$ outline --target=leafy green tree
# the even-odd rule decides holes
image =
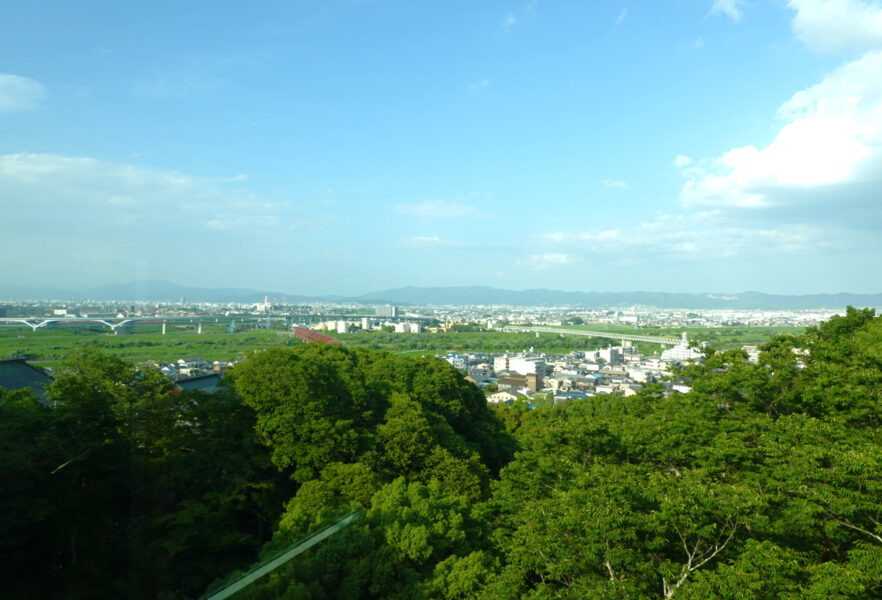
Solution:
[[[189,392],[180,394],[180,404],[189,406],[175,426],[182,431],[172,436],[181,445],[149,461],[145,514],[147,538],[143,551],[149,556],[142,586],[150,597],[163,592],[195,596],[204,590],[207,582],[253,561],[265,541],[270,538],[283,505],[294,489],[270,462],[269,451],[260,444],[254,431],[255,413],[227,390],[211,395]]]
[[[368,407],[358,405],[345,379],[341,376],[338,361],[347,354],[329,346],[308,345],[294,350],[275,348],[257,354],[235,368],[232,380],[236,393],[256,411],[258,436],[271,448],[272,461],[280,468],[289,470],[293,479],[302,482],[315,478],[324,466],[333,462],[354,462],[365,444],[360,427],[369,415]]]
[[[810,558],[808,572],[811,577],[807,592],[810,598],[874,598],[882,591],[882,481],[882,446],[878,432],[851,427],[840,421],[796,415],[780,421],[780,426],[766,435],[762,443],[769,454],[769,491],[778,495],[781,511],[773,517],[776,533]]]
[[[802,399],[808,413],[818,417],[826,417],[847,421],[856,427],[877,428],[882,424],[882,330],[882,320],[873,317],[873,311],[869,309],[860,311],[849,308],[846,316],[833,318],[816,329],[811,329],[806,333],[805,380]]]
[[[495,534],[505,558],[505,572],[491,585],[492,597],[673,597],[700,572],[712,569],[723,559],[737,554],[744,530],[756,521],[762,503],[749,479],[722,467],[702,452],[717,455],[715,411],[690,407],[691,397],[679,397],[648,410],[639,399],[634,402],[636,416],[623,415],[620,407],[601,412],[579,404],[545,410],[543,416],[518,430],[524,449],[503,472],[491,502],[502,526]],[[596,413],[617,414],[617,419],[605,422]],[[631,399],[610,399],[600,402],[626,405]]]
[[[299,556],[241,593],[243,598],[318,598],[363,599],[376,598],[421,599],[440,598],[457,599],[476,598],[497,563],[485,549],[487,526],[475,516],[472,505],[462,497],[447,494],[436,480],[428,485],[399,478],[382,487],[371,499],[371,507],[363,517],[311,550]],[[276,543],[268,547],[268,553],[276,551],[281,543],[297,534],[283,528]]]
[[[54,597],[77,598],[106,597],[148,598],[199,594],[210,579],[252,560],[271,533],[285,497],[265,449],[256,442],[254,413],[231,396],[179,393],[167,379],[86,347],[63,364],[47,393],[48,406],[42,406],[29,394],[0,392],[0,434],[0,498],[8,521],[0,521],[0,531],[7,543],[0,545],[11,569],[4,585],[11,597]]]
[[[48,488],[48,477],[57,464],[58,456],[50,441],[52,423],[50,409],[40,404],[35,396],[28,391],[10,391],[0,388],[0,574],[3,578],[5,594],[12,598],[34,598],[51,593],[55,575],[50,566],[54,556],[54,533],[59,525],[56,519],[56,510]]]
[[[56,558],[64,573],[65,594],[71,597],[89,597],[100,580],[111,593],[123,594],[127,588],[129,539],[140,540],[140,532],[132,519],[129,488],[133,480],[136,486],[142,484],[140,466],[130,463],[131,443],[125,421],[133,396],[131,390],[137,371],[128,363],[88,348],[66,360],[52,385],[47,389],[47,399],[53,407],[52,445],[58,449],[58,463],[52,471],[47,486],[58,516],[55,547],[61,551]]]

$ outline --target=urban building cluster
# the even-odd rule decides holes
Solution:
[[[668,391],[686,392],[689,388],[672,380],[671,365],[692,361],[701,362],[703,354],[698,350],[690,346],[684,337],[683,342],[662,352],[661,356],[645,356],[629,343],[587,351],[574,351],[564,354],[551,354],[530,350],[519,353],[484,354],[480,353],[448,354],[441,357],[466,375],[468,379],[487,392],[488,401],[492,403],[511,403],[521,400],[531,403],[542,397],[551,397],[555,402],[587,398],[601,394],[619,394],[631,396],[648,383],[666,382]]]
[[[605,325],[628,326],[637,329],[646,327],[669,328],[709,328],[742,326],[751,327],[805,327],[814,326],[826,321],[835,315],[844,314],[844,310],[777,310],[773,311],[753,310],[712,310],[664,309],[649,307],[633,307],[626,309],[618,307],[602,308],[486,306],[459,306],[455,307],[420,307],[419,314],[435,318],[442,323],[480,323],[490,329],[497,328],[503,325],[533,325],[556,326],[581,325]]]
[[[94,302],[44,301],[0,303],[0,318],[15,317],[64,319],[148,319],[152,317],[209,318],[268,317],[285,322],[289,326],[301,326],[342,333],[355,329],[365,330],[386,328],[399,333],[418,333],[424,330],[447,329],[456,325],[477,325],[485,329],[522,325],[547,326],[611,325],[638,329],[647,328],[708,328],[742,326],[752,327],[773,326],[805,327],[817,325],[845,310],[804,310],[794,311],[661,309],[650,307],[606,307],[478,305],[470,306],[416,306],[406,307],[346,302],[315,302],[293,305],[282,305],[266,299],[257,303],[223,302],[188,302],[183,297],[177,302]]]
[[[670,310],[647,307],[622,308],[481,306],[430,306],[410,307],[334,302],[281,306],[266,298],[260,303],[186,303],[183,297],[179,303],[66,302],[52,301],[6,303],[0,306],[0,316],[9,327],[16,318],[50,319],[54,321],[82,319],[135,319],[156,324],[170,317],[192,318],[198,333],[202,332],[201,320],[222,322],[225,316],[230,334],[236,331],[242,315],[251,318],[247,326],[291,329],[302,328],[339,334],[376,330],[405,334],[418,334],[443,330],[502,330],[505,326],[566,327],[605,325],[633,328],[636,335],[644,328],[708,328],[742,326],[753,327],[804,327],[816,325],[843,311]],[[478,354],[449,354],[441,356],[487,393],[489,402],[512,402],[521,399],[531,402],[542,396],[562,401],[602,394],[631,395],[648,383],[664,381],[670,391],[686,389],[671,380],[671,364],[701,359],[701,353],[686,343],[685,334],[682,343],[665,349],[660,356],[646,356],[624,339],[620,345],[563,354],[548,354],[530,350],[518,353]],[[211,390],[234,361],[210,361],[192,357],[171,362],[147,362],[184,388]],[[5,369],[7,383],[12,382],[12,373],[31,373],[18,362],[7,362]],[[744,347],[752,361],[757,359],[757,347]],[[126,329],[113,327],[113,333],[124,333]]]
[[[385,330],[397,333],[421,333],[423,330],[423,325],[417,321],[390,321],[378,320],[375,318],[363,317],[356,320],[348,320],[344,319],[336,320],[322,321],[316,324],[312,324],[311,328],[318,331],[326,331],[335,332],[341,334],[346,334],[356,330],[368,331],[373,330]]]
[[[143,365],[156,369],[174,381],[200,376],[216,374],[221,374],[226,370],[234,365],[236,361],[223,361],[217,360],[211,361],[197,357],[195,358],[182,358],[174,362],[169,362],[149,361]]]

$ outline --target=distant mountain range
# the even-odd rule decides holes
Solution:
[[[660,308],[798,310],[802,309],[841,308],[849,305],[863,307],[882,307],[882,294],[848,294],[777,295],[754,292],[733,294],[645,292],[576,292],[542,289],[516,291],[482,286],[448,287],[406,287],[375,292],[353,297],[335,295],[317,296],[294,295],[275,291],[237,288],[206,288],[183,286],[160,280],[140,280],[119,284],[113,284],[76,291],[53,288],[36,288],[0,284],[0,300],[65,300],[79,302],[88,300],[129,302],[142,301],[177,302],[183,298],[186,302],[261,302],[265,296],[278,303],[297,303],[315,301],[346,301],[370,304],[433,305],[483,305],[548,306],[574,305],[594,307],[609,307],[652,306]]]
[[[183,298],[186,302],[239,302],[243,303],[262,302],[266,296],[278,303],[294,303],[315,300],[315,298],[278,292],[238,288],[207,288],[184,286],[161,280],[139,280],[125,283],[116,283],[77,291],[54,288],[40,288],[24,287],[0,284],[0,299],[13,300],[67,300],[79,302],[90,300],[131,302],[140,301],[177,302]]]

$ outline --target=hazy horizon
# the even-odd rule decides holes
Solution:
[[[104,295],[115,288],[123,288],[134,285],[138,289],[137,300],[159,299],[172,293],[169,288],[191,294],[201,291],[216,295],[220,292],[280,295],[309,298],[319,300],[349,300],[367,302],[384,300],[380,294],[412,291],[427,296],[432,291],[444,294],[467,291],[509,294],[543,293],[568,295],[579,294],[604,296],[629,295],[688,296],[724,301],[736,301],[749,294],[755,294],[772,298],[781,297],[803,298],[817,296],[843,295],[848,296],[882,296],[882,292],[870,293],[856,293],[845,289],[834,292],[812,292],[804,294],[776,294],[758,290],[703,290],[695,292],[681,292],[669,290],[656,290],[636,287],[632,289],[571,289],[540,287],[518,287],[507,288],[483,285],[461,286],[417,286],[407,285],[381,289],[371,289],[351,294],[336,294],[328,292],[308,294],[297,291],[270,287],[249,287],[232,285],[212,286],[197,286],[161,279],[111,282],[96,286],[57,285],[29,286],[10,284],[0,281],[0,300],[7,292],[20,289],[47,292],[53,290],[84,296],[90,292],[101,291]],[[125,301],[130,296],[121,296],[114,300]],[[395,301],[395,296],[385,299]],[[237,301],[231,296],[229,301]],[[101,301],[111,301],[109,297]],[[13,296],[6,297],[15,300]]]

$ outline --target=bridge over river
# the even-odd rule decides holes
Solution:
[[[636,335],[610,332],[591,331],[587,330],[536,326],[506,326],[502,330],[508,332],[531,332],[552,333],[562,335],[573,335],[604,338],[627,341],[659,344],[665,346],[675,346],[681,344],[687,344],[688,342],[685,331],[682,335],[682,338],[674,338],[655,336]]]
[[[164,334],[166,325],[179,325],[183,324],[196,326],[200,334],[202,330],[202,324],[227,323],[231,334],[237,324],[257,323],[270,327],[272,322],[282,322],[286,330],[297,324],[307,325],[330,320],[342,320],[350,322],[358,322],[365,318],[372,322],[379,321],[409,321],[430,324],[437,321],[433,318],[416,316],[382,317],[359,315],[331,314],[297,315],[255,315],[251,314],[229,315],[151,315],[135,317],[0,317],[0,325],[15,326],[29,326],[33,331],[59,325],[100,325],[108,327],[114,333],[139,325],[162,325]]]
[[[228,323],[234,326],[237,321],[241,323],[248,322],[269,323],[273,321],[279,321],[290,322],[290,317],[244,315],[230,316],[208,315],[152,315],[140,317],[19,317],[8,317],[0,318],[0,324],[27,326],[34,331],[58,325],[100,325],[109,327],[112,332],[117,333],[121,329],[129,328],[136,325],[162,325],[164,334],[166,324],[177,325],[195,325],[201,334],[202,323]]]

